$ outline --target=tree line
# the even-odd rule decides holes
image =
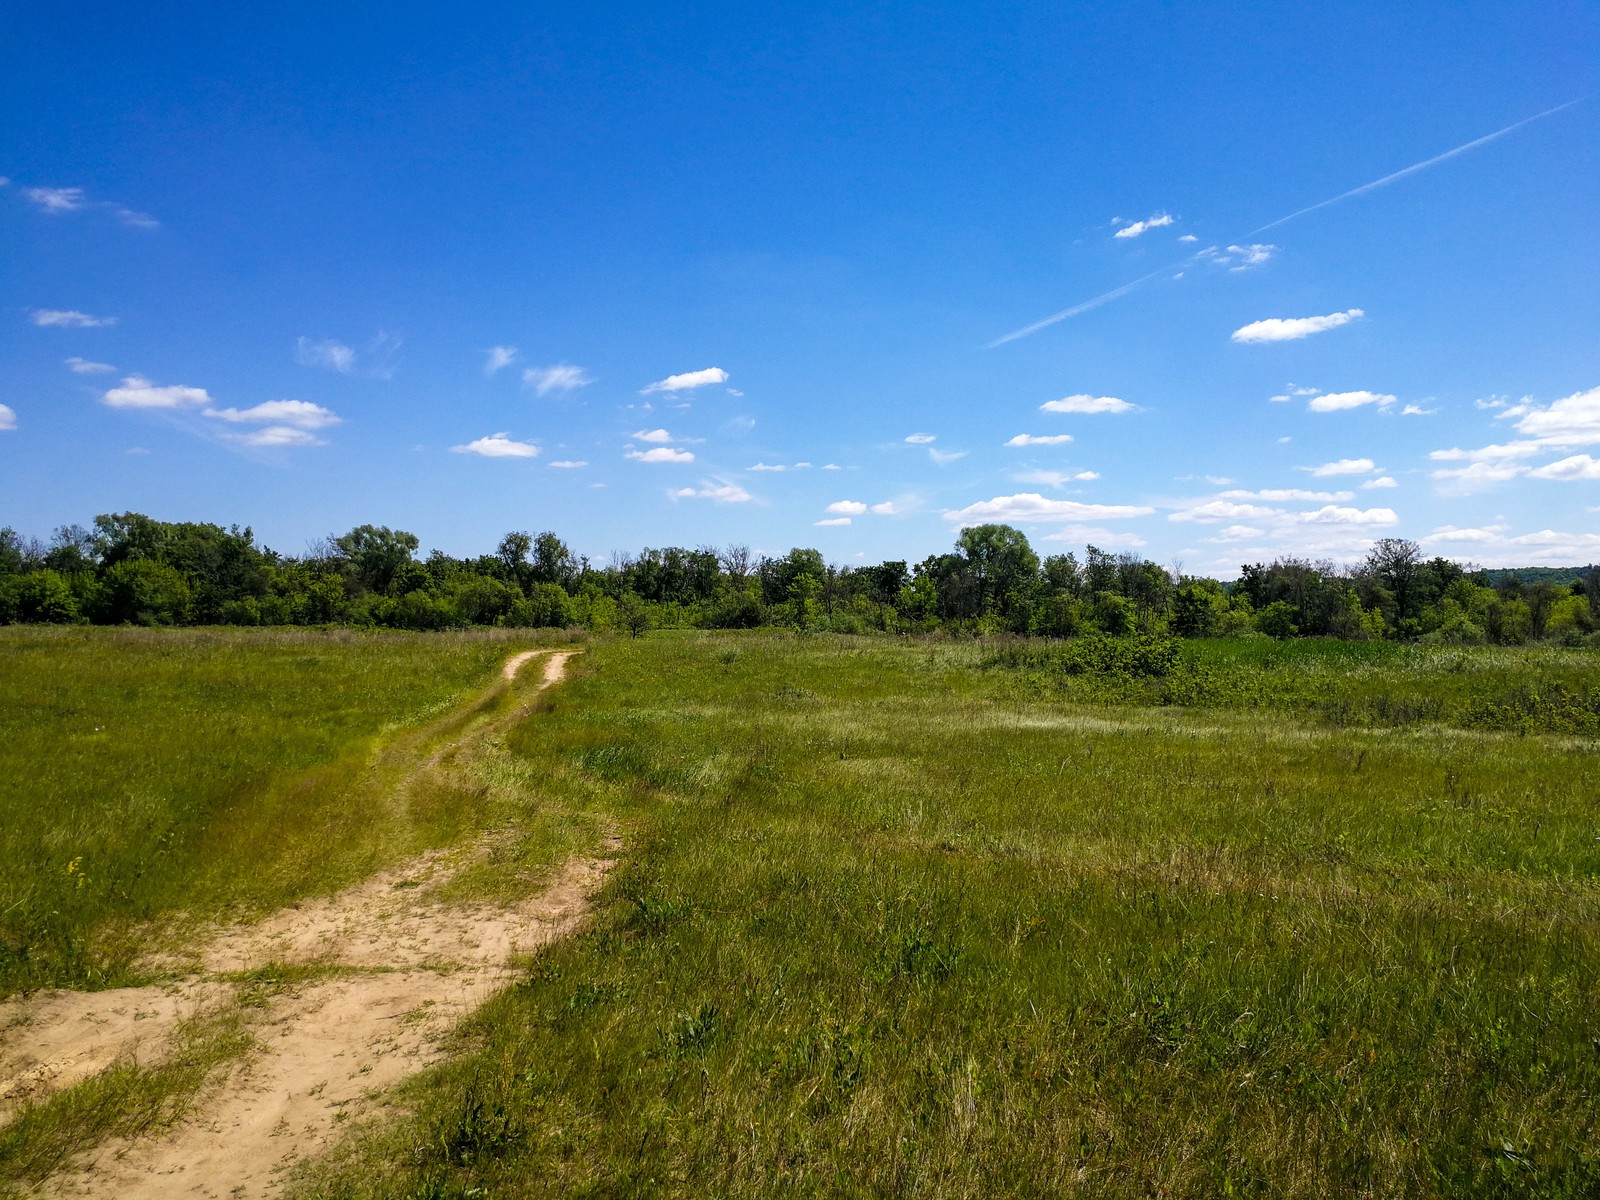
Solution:
[[[1517,572],[1475,570],[1423,553],[1414,541],[1385,538],[1354,566],[1289,558],[1242,566],[1238,580],[1226,583],[1166,568],[1137,555],[1096,549],[1039,557],[1022,531],[998,523],[964,529],[946,554],[860,566],[830,565],[816,549],[796,548],[779,557],[755,555],[747,547],[649,548],[596,565],[552,533],[509,532],[489,555],[456,559],[437,550],[421,558],[417,536],[369,524],[315,543],[302,555],[282,555],[258,543],[249,527],[161,521],[135,512],[96,516],[92,527],[64,526],[47,542],[0,528],[0,623],[283,626],[341,625],[426,630],[479,626],[570,627],[639,633],[651,628],[748,628],[774,626],[837,631],[1001,633],[1055,637],[1165,633],[1189,637],[1245,635],[1416,639],[1457,643],[1600,642],[1600,565],[1561,580],[1539,567],[1526,582]]]

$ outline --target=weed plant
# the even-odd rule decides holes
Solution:
[[[593,647],[554,703],[507,737],[541,789],[529,819],[610,819],[628,842],[589,933],[553,948],[467,1025],[458,1056],[405,1089],[403,1111],[300,1176],[298,1197],[915,1195],[919,1196],[1592,1196],[1600,1192],[1600,887],[1596,744],[1574,736],[1458,729],[1473,700],[1524,686],[1582,686],[1589,659],[1534,652],[1299,651],[1210,645],[1164,675],[1119,678],[1089,669],[1023,688],[984,645],[761,635],[629,638]],[[1143,689],[1199,671],[1266,680],[1245,704],[1225,693],[1164,708]]]

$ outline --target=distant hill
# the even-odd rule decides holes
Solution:
[[[1565,586],[1586,576],[1593,567],[1546,567],[1533,566],[1529,567],[1487,569],[1484,573],[1489,577],[1490,586],[1494,586],[1514,575],[1523,585],[1547,584]]]

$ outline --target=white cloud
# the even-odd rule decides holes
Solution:
[[[1523,434],[1541,439],[1548,445],[1557,446],[1583,445],[1600,442],[1600,386],[1558,400],[1547,407],[1540,407],[1526,401],[1499,414],[1500,419],[1517,416],[1516,429]]]
[[[64,360],[66,366],[75,373],[86,374],[113,373],[116,369],[113,365],[84,359],[75,355]]]
[[[866,512],[868,507],[865,503],[852,500],[842,500],[828,504],[825,511],[836,514],[851,515],[858,515]]]
[[[884,501],[870,506],[870,512],[876,515],[897,515],[902,511],[894,501]]]
[[[1430,475],[1439,485],[1439,491],[1444,494],[1466,494],[1482,490],[1510,480],[1527,472],[1528,468],[1521,464],[1506,462],[1475,461],[1462,468],[1435,470]]]
[[[1490,445],[1475,449],[1450,448],[1432,451],[1429,455],[1430,459],[1439,461],[1492,462],[1524,458],[1535,456],[1541,452],[1541,447],[1537,442],[1525,441]]]
[[[1026,470],[1011,473],[1009,477],[1016,482],[1048,486],[1060,489],[1070,482],[1083,482],[1095,480],[1101,477],[1098,472],[1087,470],[1073,472],[1049,470]]]
[[[699,488],[685,487],[669,491],[669,497],[675,499],[688,499],[692,498],[709,499],[719,503],[742,503],[751,501],[754,497],[744,489],[735,484],[723,483],[719,484],[707,484]]]
[[[1271,244],[1253,243],[1244,245],[1229,244],[1224,251],[1211,247],[1197,253],[1196,257],[1205,259],[1217,265],[1227,267],[1234,272],[1241,272],[1268,262],[1279,247]]]
[[[1600,480],[1600,460],[1585,454],[1577,454],[1545,465],[1529,472],[1530,477],[1548,480]]]
[[[1091,520],[1124,519],[1150,515],[1155,509],[1145,506],[1093,504],[1074,501],[1048,499],[1037,493],[1022,493],[979,502],[957,510],[946,510],[942,515],[948,520],[965,526],[991,522],[1057,522]]]
[[[593,381],[582,367],[561,362],[552,366],[525,369],[522,374],[522,385],[531,389],[540,397],[554,392],[569,392],[588,385]]]
[[[1430,409],[1424,408],[1416,404],[1406,404],[1401,411],[1401,416],[1420,416],[1435,415],[1440,411],[1437,407]]]
[[[801,461],[791,464],[769,464],[762,461],[744,469],[752,472],[775,473],[781,473],[793,470],[799,470],[812,469],[813,463],[806,461]],[[838,470],[836,466],[829,465],[821,469],[830,470]]]
[[[848,517],[837,517],[819,520],[813,523],[815,526],[826,527],[833,527],[848,526],[852,525],[852,518]]]
[[[264,428],[241,434],[223,434],[226,440],[242,445],[255,448],[273,448],[315,446],[326,444],[322,440],[304,429],[279,425]]]
[[[1040,411],[1055,413],[1091,414],[1112,413],[1126,413],[1134,410],[1135,406],[1128,402],[1119,398],[1106,396],[1092,396],[1085,394],[1075,394],[1056,400],[1048,401],[1040,406]]]
[[[1288,435],[1277,437],[1276,442],[1278,444],[1288,444],[1292,442],[1292,437]]]
[[[677,392],[725,382],[730,377],[726,371],[717,367],[712,367],[701,370],[671,375],[664,379],[653,383],[641,390],[641,394],[649,394],[661,392]]]
[[[1394,403],[1398,397],[1390,394],[1376,393],[1364,390],[1322,394],[1312,397],[1308,403],[1308,410],[1314,412],[1331,412],[1352,409],[1372,404],[1385,408]]]
[[[1312,501],[1335,502],[1347,501],[1354,498],[1354,493],[1347,491],[1328,492],[1294,488],[1276,489],[1244,490],[1240,489],[1226,491],[1221,494],[1223,499],[1244,500],[1259,500],[1271,502]]]
[[[1347,458],[1330,462],[1314,467],[1301,468],[1316,477],[1327,477],[1371,473],[1376,469],[1373,460],[1366,458],[1351,459]]]
[[[925,445],[933,443],[936,439],[936,435],[925,433],[914,433],[904,438],[904,442],[913,445]]]
[[[1194,235],[1190,234],[1184,234],[1179,236],[1178,241],[1185,244],[1191,244],[1197,242],[1198,238]]]
[[[1088,543],[1103,549],[1134,548],[1145,546],[1148,541],[1136,533],[1125,530],[1115,531],[1104,527],[1079,524],[1068,524],[1056,531],[1043,536],[1040,540],[1047,542],[1075,543],[1080,545]]]
[[[83,210],[87,205],[84,189],[80,187],[56,188],[34,187],[25,189],[24,195],[44,212],[61,213]]]
[[[24,195],[44,212],[54,215],[82,211],[92,208],[110,212],[127,226],[150,229],[159,228],[159,222],[147,214],[130,209],[114,202],[92,202],[87,199],[84,189],[80,187],[54,188],[35,187],[24,189]]]
[[[1249,323],[1234,331],[1230,338],[1236,343],[1266,343],[1301,339],[1313,334],[1337,328],[1365,316],[1363,309],[1353,308],[1342,312],[1304,318],[1268,318]]]
[[[1056,445],[1070,443],[1073,439],[1071,434],[1041,435],[1017,434],[1004,443],[1008,447],[1023,447],[1041,445]]]
[[[829,471],[839,471],[843,469],[840,465],[833,463],[826,463],[821,469]]]
[[[213,403],[205,389],[180,385],[158,386],[137,374],[125,378],[121,386],[108,390],[103,397],[103,402],[110,407],[119,408],[175,410],[193,406],[207,406]]]
[[[1391,476],[1385,475],[1366,481],[1361,485],[1363,489],[1390,489],[1399,487],[1398,482]]]
[[[508,346],[495,346],[486,351],[486,359],[484,367],[484,375],[491,376],[515,361],[518,355],[517,348]]]
[[[247,409],[230,408],[205,410],[204,416],[234,423],[270,423],[310,430],[317,429],[340,423],[342,419],[328,409],[310,402],[295,400],[267,401]]]
[[[1391,526],[1397,524],[1399,519],[1394,510],[1387,508],[1358,509],[1346,506],[1328,505],[1315,511],[1296,514],[1296,520],[1308,524],[1326,524]]]
[[[1600,560],[1600,533],[1574,533],[1547,529],[1520,535],[1512,535],[1506,525],[1496,524],[1483,527],[1441,526],[1419,540],[1424,547],[1447,551],[1457,545],[1465,547],[1467,552],[1458,556],[1486,566],[1523,566],[1531,561],[1551,565],[1583,565]]]
[[[342,373],[351,373],[355,364],[355,352],[350,347],[332,339],[314,340],[303,336],[296,339],[295,360],[302,365],[327,368]]]
[[[1246,519],[1259,519],[1282,515],[1282,510],[1241,502],[1217,499],[1198,503],[1169,514],[1168,521],[1208,523]]]
[[[507,432],[498,432],[452,448],[452,452],[473,454],[491,458],[536,458],[541,452],[539,447],[531,443],[512,440]]]
[[[949,463],[957,461],[967,456],[968,451],[943,451],[930,446],[928,452],[930,459],[937,465],[941,467]]]
[[[1169,226],[1174,223],[1174,218],[1162,211],[1143,220],[1130,223],[1117,230],[1113,236],[1118,239],[1127,239],[1136,238],[1151,229]]]
[[[0,404],[0,431],[13,431],[17,429],[16,413],[8,405]]]
[[[32,324],[41,327],[78,328],[90,328],[111,326],[117,323],[118,317],[98,317],[75,310],[34,310],[30,316]]]
[[[655,444],[665,444],[674,440],[667,430],[658,428],[653,430],[638,431],[631,435],[636,440],[643,442]]]
[[[588,466],[590,464],[585,460],[556,460],[549,463],[548,466],[555,469],[580,469]]]
[[[626,453],[627,458],[647,463],[687,463],[695,461],[695,456],[692,452],[665,446],[660,446],[644,451],[629,449]]]

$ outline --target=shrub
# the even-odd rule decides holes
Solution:
[[[104,617],[111,623],[133,623],[145,625],[164,625],[183,624],[188,620],[192,601],[192,591],[188,583],[176,569],[154,560],[138,559],[116,563],[105,575]]]

